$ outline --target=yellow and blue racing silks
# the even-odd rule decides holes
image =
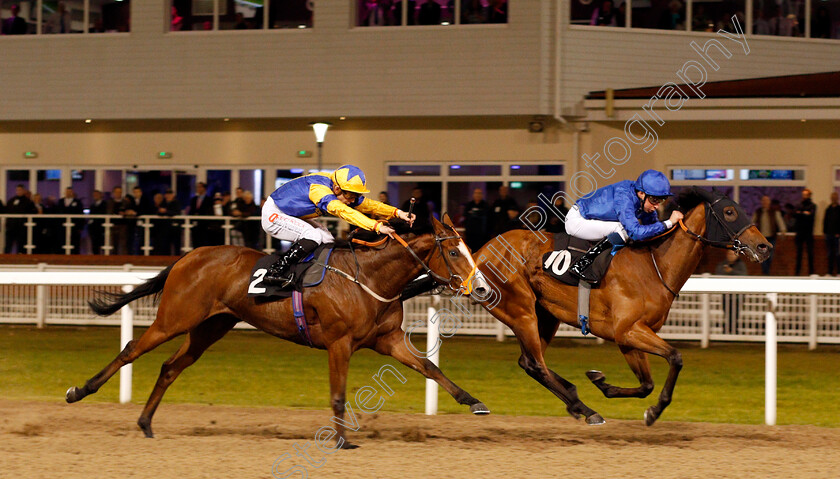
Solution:
[[[394,217],[397,211],[395,207],[361,196],[351,205],[345,205],[334,194],[332,190],[332,180],[329,173],[320,172],[308,175],[291,180],[274,191],[269,197],[281,211],[290,216],[307,219],[327,214],[341,218],[349,223],[370,231],[377,231],[377,222],[364,214],[386,219]]]

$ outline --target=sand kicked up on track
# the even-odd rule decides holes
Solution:
[[[330,412],[321,411],[194,405],[161,405],[154,423],[156,439],[145,439],[136,424],[141,406],[92,403],[67,404],[19,401],[0,401],[0,477],[5,478],[271,478],[272,465],[286,453],[291,456],[276,466],[277,477],[305,477],[289,469],[305,470],[309,478],[541,478],[545,477],[592,478],[840,478],[840,429],[794,426],[774,427],[661,421],[649,429],[640,421],[609,420],[603,426],[587,426],[568,417],[474,416],[468,414],[431,416],[388,413],[369,415],[358,413],[361,430],[349,433],[350,441],[362,447],[325,456],[313,444],[313,435],[322,426],[330,425]],[[295,453],[308,442],[312,465]]]

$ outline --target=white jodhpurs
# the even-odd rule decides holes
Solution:
[[[620,222],[606,221],[584,218],[580,213],[577,205],[574,205],[569,211],[566,216],[565,225],[566,232],[570,235],[591,241],[598,241],[604,238],[611,233],[616,232],[626,241],[629,236]]]
[[[325,226],[313,221],[309,221],[287,215],[280,210],[271,198],[267,198],[262,208],[261,220],[262,228],[274,238],[292,242],[296,242],[302,239],[307,239],[322,244],[334,242],[334,238]]]

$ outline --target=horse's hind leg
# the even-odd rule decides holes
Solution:
[[[637,349],[642,352],[658,355],[666,359],[670,367],[668,376],[659,397],[658,403],[646,410],[644,415],[646,425],[651,426],[671,402],[676,382],[682,366],[682,359],[678,350],[670,345],[657,335],[646,325],[636,322],[629,332],[616,337],[616,342],[621,346]]]
[[[533,321],[524,321],[515,325],[514,332],[520,344],[522,352],[518,363],[526,372],[530,376],[562,400],[567,406],[567,411],[576,418],[582,415],[586,418],[586,423],[590,425],[604,424],[603,418],[596,412],[584,404],[578,397],[575,386],[547,367],[543,353],[547,346],[545,339],[541,339],[537,325],[538,321],[534,319]]]
[[[489,414],[490,410],[480,401],[458,386],[445,376],[443,372],[426,357],[418,357],[409,350],[404,341],[406,337],[401,330],[378,339],[374,349],[381,354],[392,356],[403,364],[421,373],[426,377],[435,381],[459,403],[469,406],[472,413],[477,414]]]
[[[132,362],[142,355],[174,337],[182,332],[172,333],[167,331],[163,331],[160,327],[156,327],[157,321],[138,339],[130,341],[112,362],[86,382],[82,388],[72,387],[66,392],[66,402],[71,403],[76,402],[91,394],[96,392],[123,366]]]
[[[592,381],[595,386],[599,388],[607,398],[624,398],[628,397],[645,398],[653,391],[654,385],[647,357],[645,353],[636,349],[626,346],[620,346],[620,350],[624,355],[629,366],[640,382],[640,386],[636,388],[625,388],[616,386],[606,383],[604,374],[601,371],[591,370],[586,373],[587,377]]]
[[[189,332],[183,345],[162,365],[159,377],[153,390],[138,420],[138,424],[148,438],[154,437],[151,426],[152,418],[167,389],[175,380],[182,371],[199,359],[203,352],[229,332],[238,322],[237,318],[227,315],[217,315],[208,319]]]

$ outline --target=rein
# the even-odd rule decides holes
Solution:
[[[454,273],[443,250],[442,243],[444,241],[455,239],[462,239],[456,231],[454,236],[444,236],[440,237],[435,235],[434,239],[447,267],[449,278],[446,278],[434,272],[398,234],[394,233],[393,236],[412,256],[423,268],[427,274],[438,282],[447,285],[450,289],[455,290],[452,286],[452,279],[460,279],[462,285],[463,281],[460,276]],[[380,246],[386,243],[389,238],[386,237],[375,242],[369,242],[352,238],[350,242],[350,249],[353,256],[356,267],[356,274],[353,276],[339,269],[329,265],[316,262],[315,263],[329,271],[333,272],[358,285],[366,292],[379,301],[387,303],[393,302],[399,299],[401,295],[399,294],[391,298],[385,298],[379,295],[357,279],[360,271],[360,266],[353,244],[360,244],[366,246],[373,247]]]

